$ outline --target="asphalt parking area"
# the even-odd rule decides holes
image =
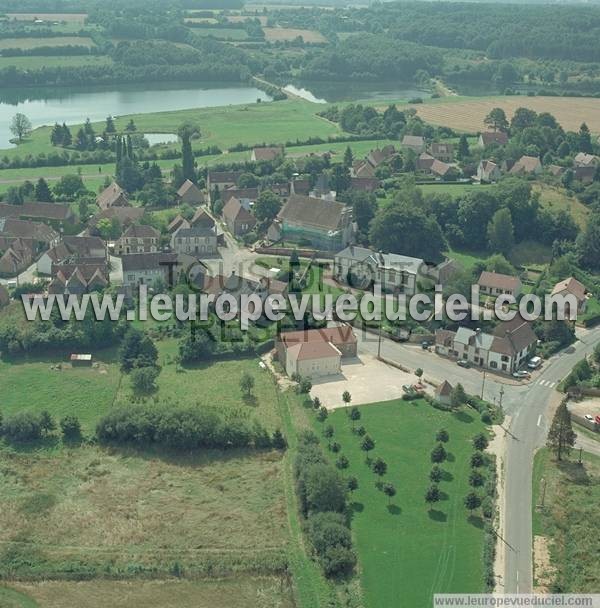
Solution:
[[[387,401],[400,398],[403,393],[402,386],[413,384],[418,380],[416,376],[402,371],[378,360],[371,354],[361,353],[359,357],[342,362],[342,374],[315,380],[311,392],[312,397],[318,397],[323,405],[329,409],[343,407],[342,394],[347,390],[352,398],[351,405],[357,405]],[[433,387],[427,386],[428,391],[433,393]]]

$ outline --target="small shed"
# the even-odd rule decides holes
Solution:
[[[73,367],[90,367],[93,361],[92,354],[74,354],[76,353],[70,355],[70,360]]]
[[[451,394],[454,387],[446,380],[438,386],[435,391],[435,400],[445,405],[450,405],[451,401]]]

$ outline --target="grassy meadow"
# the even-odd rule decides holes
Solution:
[[[24,50],[28,50],[43,47],[83,46],[90,47],[95,46],[91,38],[87,37],[73,36],[59,36],[46,38],[40,37],[24,38],[6,38],[0,39],[0,50],[18,48]]]
[[[596,593],[600,587],[600,573],[597,560],[600,549],[600,540],[597,534],[590,532],[598,518],[600,501],[600,457],[583,452],[583,466],[578,465],[578,451],[573,453],[569,459],[559,464],[545,447],[537,452],[534,460],[533,479],[533,537],[544,537],[549,544],[550,563],[534,569],[534,584],[556,586],[562,593]]]
[[[395,485],[398,494],[388,503],[387,497],[375,487],[376,476],[365,463],[365,453],[360,448],[360,437],[352,432],[352,424],[343,408],[330,414],[326,423],[333,425],[335,432],[333,440],[341,444],[341,453],[348,458],[350,465],[344,472],[358,478],[359,488],[351,497],[353,535],[359,559],[359,570],[365,608],[395,605],[400,597],[405,606],[426,606],[430,604],[434,592],[482,592],[484,587],[482,558],[483,546],[483,522],[477,515],[470,517],[463,504],[464,497],[471,489],[468,484],[471,438],[484,429],[478,418],[466,410],[451,414],[434,409],[423,401],[396,401],[359,407],[362,417],[356,425],[362,425],[375,442],[375,449],[368,455],[373,458],[381,457],[389,466],[383,481]],[[451,437],[446,447],[451,457],[440,467],[446,472],[440,486],[442,501],[429,510],[423,497],[430,483],[428,475],[432,465],[429,456],[430,449],[436,445],[435,434],[441,428],[447,429]],[[315,422],[316,433],[322,434],[323,424]]]

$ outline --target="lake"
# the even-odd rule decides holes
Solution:
[[[0,92],[0,149],[11,147],[10,139],[14,136],[9,131],[10,120],[18,112],[25,114],[30,119],[33,128],[56,123],[81,124],[89,117],[92,122],[104,120],[108,115],[117,116],[139,113],[180,110],[184,109],[253,103],[259,98],[263,101],[271,101],[271,97],[258,88],[246,85],[222,83],[207,83],[200,85],[165,83],[154,85],[119,85],[118,90],[113,86],[93,87],[32,89],[5,89]]]
[[[407,100],[418,98],[426,99],[432,96],[428,91],[418,89],[414,84],[385,81],[386,82],[335,82],[307,81],[287,85],[283,90],[314,103],[333,103],[347,101],[356,101]]]

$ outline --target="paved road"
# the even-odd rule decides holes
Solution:
[[[560,395],[555,391],[557,385],[570,371],[576,362],[592,352],[594,347],[600,340],[600,328],[579,333],[580,340],[570,348],[546,361],[543,367],[530,382],[521,384],[489,374],[484,375],[480,370],[459,368],[455,363],[423,350],[419,346],[405,345],[382,339],[381,355],[411,368],[423,367],[425,375],[437,380],[447,379],[454,384],[460,381],[469,393],[478,394],[482,392],[487,400],[499,402],[502,390],[502,406],[510,418],[505,457],[505,539],[507,544],[504,579],[500,581],[500,589],[507,593],[527,593],[532,591],[532,465],[535,450],[544,444],[555,404],[560,401]],[[358,335],[360,351],[377,354],[378,338],[371,334]]]

